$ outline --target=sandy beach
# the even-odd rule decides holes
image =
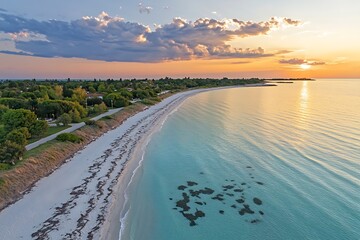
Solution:
[[[0,239],[119,239],[120,225],[120,219],[124,217],[128,208],[128,204],[126,200],[126,191],[136,170],[141,164],[142,156],[153,133],[160,129],[167,116],[177,108],[184,100],[193,95],[202,92],[217,89],[198,89],[176,94],[149,108],[129,118],[120,126],[106,133],[85,147],[49,176],[42,179],[21,199],[0,212]],[[249,85],[246,87],[265,86],[263,85]]]

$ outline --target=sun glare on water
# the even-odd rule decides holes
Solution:
[[[305,63],[303,64],[301,64],[300,67],[301,69],[306,70],[310,69],[311,67],[311,66]]]

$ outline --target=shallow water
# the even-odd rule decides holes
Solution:
[[[201,93],[185,101],[178,111],[170,116],[160,131],[154,135],[147,148],[142,166],[136,174],[129,194],[130,206],[122,239],[148,240],[205,239],[360,239],[360,80],[320,80],[315,82],[298,82],[291,84],[281,84],[277,87],[251,88],[237,88]]]

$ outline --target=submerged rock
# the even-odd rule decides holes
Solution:
[[[222,201],[224,200],[223,195],[224,194],[218,194],[214,197],[212,197],[212,199]]]
[[[243,199],[238,199],[235,201],[241,204],[245,202],[245,200]]]
[[[222,185],[223,189],[231,189],[235,187],[232,185],[224,185],[223,187]]]
[[[181,185],[180,186],[179,185],[177,189],[180,190],[184,190],[188,187],[187,186]]]
[[[187,181],[187,185],[189,186],[193,186],[198,185],[198,183],[191,181]]]
[[[258,205],[262,205],[262,201],[258,198],[254,197],[256,198],[253,198],[253,202]]]
[[[243,204],[244,208],[242,208],[239,212],[240,215],[249,214],[254,214],[254,211],[250,209],[249,205],[245,204],[244,205]]]
[[[243,189],[234,189],[234,192],[243,192]]]

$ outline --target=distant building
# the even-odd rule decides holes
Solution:
[[[103,99],[103,96],[105,95],[98,93],[87,93],[87,98],[91,99],[92,98],[98,98]]]

